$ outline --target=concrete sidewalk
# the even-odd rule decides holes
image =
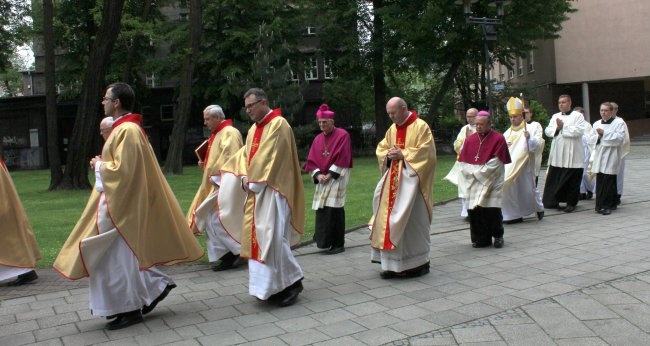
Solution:
[[[235,344],[284,345],[458,345],[462,344],[521,345],[650,345],[650,227],[649,223],[650,191],[645,174],[650,171],[650,140],[633,141],[632,152],[627,159],[623,205],[609,216],[595,214],[593,200],[580,202],[575,213],[568,214],[549,209],[542,222],[530,216],[523,224],[506,225],[505,248],[473,249],[470,243],[468,225],[459,218],[460,204],[456,201],[435,207],[432,229],[431,274],[416,279],[382,280],[379,276],[380,267],[369,260],[368,230],[361,229],[347,234],[346,252],[332,256],[322,256],[312,244],[294,251],[305,273],[304,290],[295,306],[281,308],[261,302],[248,295],[246,268],[216,273],[204,265],[178,266],[166,269],[179,285],[141,324],[116,331],[104,331],[105,319],[91,316],[88,307],[87,281],[72,282],[64,280],[50,270],[39,269],[40,279],[34,284],[18,288],[0,287],[0,345],[44,344],[53,345],[112,344],[116,345],[137,344],[218,345]]]

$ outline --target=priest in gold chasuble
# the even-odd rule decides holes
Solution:
[[[240,248],[238,240],[231,237],[224,228],[218,216],[217,207],[217,199],[221,183],[220,178],[220,170],[227,160],[236,154],[243,145],[242,137],[239,131],[232,126],[232,120],[225,119],[225,115],[221,107],[217,105],[209,105],[203,112],[204,125],[212,132],[208,140],[205,156],[199,163],[203,170],[203,179],[187,214],[187,219],[190,227],[196,236],[205,231],[208,256],[209,262],[217,262],[211,267],[215,271],[221,271],[236,267],[238,263]]]
[[[257,87],[247,91],[244,96],[245,110],[254,123],[248,133],[245,146],[222,168],[222,185],[218,199],[219,216],[226,230],[230,231],[235,239],[240,239],[241,248],[240,257],[249,259],[249,293],[262,300],[267,300],[280,306],[292,305],[297,299],[298,295],[303,289],[302,283],[303,273],[291,251],[291,246],[297,245],[304,230],[305,217],[304,210],[304,192],[294,135],[290,125],[282,115],[280,109],[271,109],[265,92]]]
[[[95,185],[85,209],[61,250],[54,264],[54,269],[66,278],[74,280],[89,277],[90,310],[93,315],[108,316],[112,319],[107,325],[108,330],[124,328],[143,321],[142,315],[151,311],[176,286],[171,278],[155,266],[195,261],[203,256],[203,251],[190,230],[178,203],[159,167],[156,157],[141,126],[142,116],[130,112],[134,103],[134,92],[128,84],[115,83],[108,86],[102,102],[106,116],[112,116],[115,120],[110,134],[103,148],[101,156],[97,156],[89,162],[96,175]]]
[[[2,249],[0,253],[0,281],[16,278],[9,285],[21,285],[35,280],[39,277],[34,270],[36,263],[41,257],[31,226],[6,166],[1,156],[0,159],[0,238],[2,242]]]
[[[373,216],[369,223],[371,247],[371,262],[381,263],[381,277],[385,279],[405,277],[416,277],[429,273],[430,230],[433,201],[432,195],[433,181],[436,162],[436,151],[432,133],[427,123],[419,118],[414,110],[409,111],[406,103],[402,98],[392,97],[386,105],[387,112],[394,124],[387,131],[385,138],[378,144],[376,152],[382,176],[375,190],[373,201]]]

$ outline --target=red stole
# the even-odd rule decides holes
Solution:
[[[202,167],[204,171],[206,166],[209,157],[212,144],[218,132],[227,126],[232,126],[232,120],[228,119],[229,120],[223,120],[212,132],[210,137],[208,141],[208,145]]]
[[[399,182],[404,163],[400,161],[391,161],[388,176],[389,186],[388,207],[384,239],[384,245],[383,250],[390,250],[395,249],[395,245],[390,240],[390,218],[399,186]],[[405,146],[407,131],[407,127],[417,120],[417,113],[413,109],[410,115],[402,125],[396,125],[396,136],[394,145],[398,148],[403,150]]]
[[[247,166],[250,166],[251,161],[255,155],[260,145],[261,140],[264,128],[270,121],[277,117],[282,116],[280,108],[272,110],[263,120],[256,124],[256,128],[253,137],[248,159]],[[254,212],[255,208],[255,202],[254,194],[249,191],[249,196],[245,208],[245,213],[249,213],[252,215],[251,242],[251,259],[257,260],[259,257],[259,244],[257,240],[256,233]]]
[[[282,116],[281,111],[279,108],[272,110],[263,120],[256,124],[256,128],[254,134],[250,150],[248,159],[247,166],[250,166],[250,163],[253,158],[259,147],[263,131],[265,125],[278,116]]]
[[[0,160],[0,165],[7,173],[8,171],[8,170],[4,161],[4,159],[3,161],[1,157]]]
[[[146,139],[146,133],[144,129],[141,124],[142,124],[142,116],[139,114],[131,113],[127,113],[129,114],[124,115],[116,120],[113,125],[112,127],[113,129],[117,128],[120,124],[127,122],[130,122],[136,124],[140,129],[142,133],[145,137]]]

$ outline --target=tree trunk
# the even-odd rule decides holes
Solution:
[[[183,69],[179,88],[178,107],[174,115],[174,124],[171,135],[170,141],[170,145],[163,170],[167,174],[182,174],[182,158],[186,128],[192,104],[192,82],[195,68],[198,58],[202,29],[202,13],[201,0],[190,0],[190,52],[184,59]]]
[[[98,127],[100,115],[99,108],[103,89],[105,85],[104,79],[112,50],[120,30],[122,11],[125,0],[104,1],[101,25],[97,33],[89,55],[89,63],[86,70],[79,98],[79,104],[70,141],[65,170],[62,182],[58,187],[69,189],[86,189],[91,187],[88,178],[88,165],[89,159],[98,153],[92,153],[93,144],[98,135]]]
[[[139,48],[140,39],[140,35],[136,35],[131,43],[128,48],[125,66],[122,76],[122,81],[129,84],[133,82],[131,78],[132,74],[132,70],[135,51]],[[142,13],[142,22],[147,22],[149,16],[151,5],[151,1],[144,1]]]
[[[56,95],[55,65],[53,24],[54,12],[52,0],[43,0],[43,32],[45,61],[44,68],[46,99],[47,146],[47,153],[51,176],[49,190],[53,190],[59,187],[61,183],[63,175],[59,148],[58,135],[58,129]]]
[[[451,65],[447,71],[443,79],[442,83],[436,93],[429,107],[429,114],[431,121],[432,127],[435,121],[435,120],[439,115],[439,108],[442,101],[445,95],[449,90],[454,80],[454,78],[460,67],[462,63],[462,59],[456,59]]]
[[[384,39],[383,34],[384,26],[383,19],[377,13],[377,9],[383,8],[383,0],[373,0],[373,8],[374,16],[373,20],[372,43],[372,64],[374,91],[375,121],[376,136],[375,141],[383,137],[389,126],[389,122],[385,112],[386,98],[386,88],[383,57],[384,53]]]

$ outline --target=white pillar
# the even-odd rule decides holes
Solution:
[[[582,97],[583,103],[582,107],[584,108],[585,112],[584,116],[586,121],[590,123],[591,123],[590,118],[591,112],[590,112],[589,91],[589,87],[587,82],[583,82],[582,85]]]

